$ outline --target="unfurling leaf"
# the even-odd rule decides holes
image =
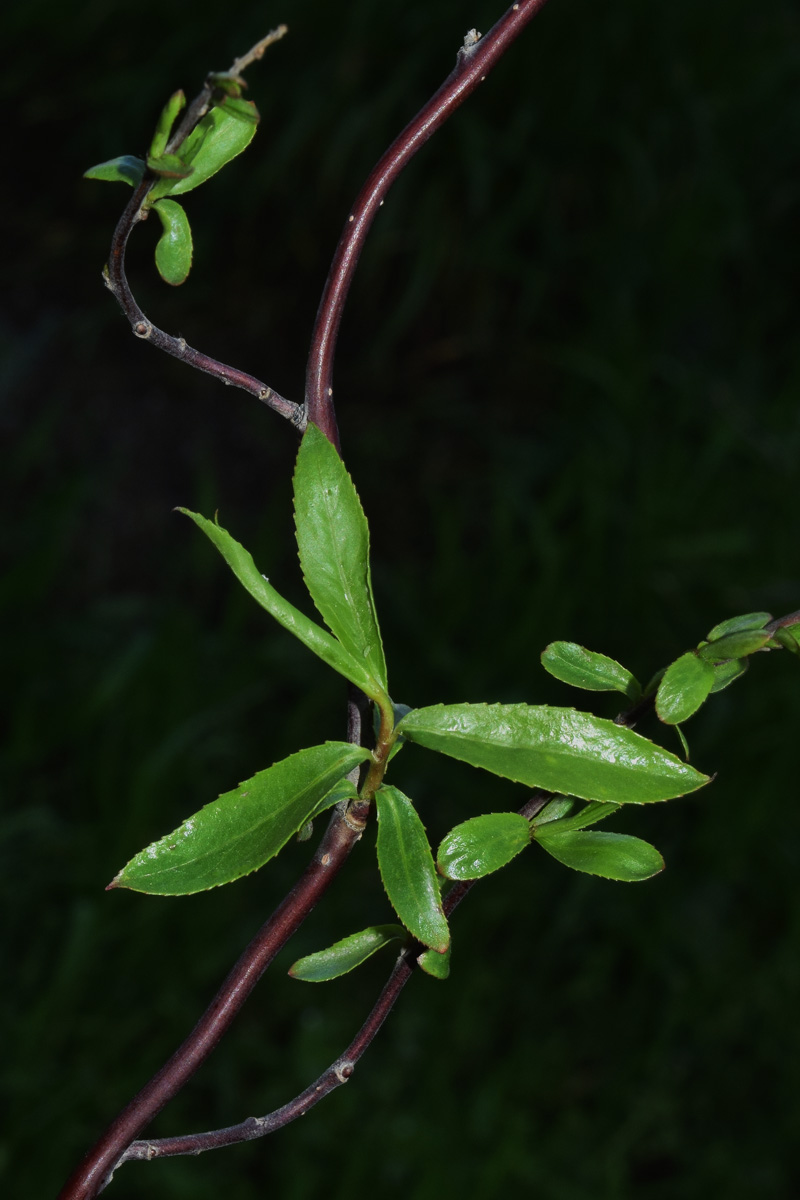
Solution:
[[[115,181],[124,182],[135,188],[142,180],[146,166],[143,160],[134,156],[124,155],[97,165],[84,172],[84,178],[105,181]]]
[[[172,128],[177,117],[186,104],[185,96],[182,90],[177,90],[170,98],[160,114],[149,152],[149,157],[155,159],[161,158],[165,153]]]
[[[161,222],[163,231],[155,250],[155,262],[160,275],[169,285],[178,286],[184,282],[191,269],[193,250],[191,231],[186,213],[176,201],[164,199],[157,202],[153,207]]]
[[[330,742],[298,752],[263,771],[198,811],[170,834],[141,851],[122,870],[108,887],[122,887],[157,895],[191,894],[233,881],[257,869],[274,856],[309,819],[341,798],[341,790],[335,786],[349,771],[370,756],[368,751],[348,743]]]
[[[307,617],[282,597],[258,571],[250,554],[222,527],[187,509],[177,509],[190,517],[215,545],[240,581],[253,598],[285,628],[332,668],[353,683],[371,699],[378,701],[385,700],[384,692],[376,683],[363,658],[359,660],[352,655],[329,633]]]
[[[614,880],[632,882],[643,881],[664,870],[664,860],[655,848],[641,839],[627,835],[611,833],[571,831],[542,838],[540,843],[544,849],[561,863],[576,870]]]
[[[528,821],[518,813],[499,813],[483,815],[469,820],[457,826],[444,838],[437,851],[437,865],[440,872],[449,879],[464,880],[481,878],[503,867],[529,845],[531,837],[531,829]]]
[[[608,720],[565,708],[519,704],[459,704],[436,706],[414,710],[399,723],[398,732],[404,734],[408,740],[524,784],[586,799],[617,803],[640,803],[665,800],[696,790],[709,779],[668,752],[639,735]]]
[[[575,643],[558,641],[548,645],[542,653],[541,662],[545,669],[556,678],[570,685],[592,691],[619,691],[635,703],[641,695],[640,685],[633,675],[619,663],[604,655],[590,651]]]
[[[385,786],[378,789],[375,797],[378,821],[377,851],[380,873],[388,897],[402,923],[423,944],[440,953],[448,948],[450,939],[447,921],[442,910],[441,897],[432,855],[424,827],[411,801],[395,787]]]
[[[309,423],[299,450],[294,476],[295,522],[300,561],[307,588],[318,610],[333,634],[352,656],[362,662],[380,688],[387,692],[386,666],[374,602],[370,574],[368,525],[353,483],[336,449],[315,425]]]
[[[686,720],[700,708],[713,688],[716,676],[713,667],[691,650],[683,655],[669,666],[664,673],[659,684],[655,704],[658,718],[668,724],[676,725]]]
[[[331,980],[349,972],[359,966],[376,952],[392,942],[407,939],[406,929],[393,923],[371,927],[351,935],[323,950],[297,960],[289,970],[289,975],[302,981],[319,982]]]
[[[247,147],[255,134],[256,125],[215,105],[205,116],[177,149],[180,159],[192,169],[192,174],[182,179],[162,179],[155,184],[148,197],[151,201],[166,196],[185,194],[206,181]]]

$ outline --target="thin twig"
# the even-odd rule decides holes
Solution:
[[[458,52],[456,66],[438,90],[400,134],[380,159],[362,188],[349,214],[339,241],[325,286],[313,330],[306,379],[306,404],[308,419],[317,425],[338,448],[339,442],[333,397],[333,363],[340,322],[351,283],[368,231],[392,184],[418,150],[479,85],[526,25],[544,5],[545,0],[520,0],[511,6],[501,19],[482,37],[473,30],[466,37],[463,47]]]

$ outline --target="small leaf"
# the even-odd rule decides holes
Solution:
[[[741,659],[766,647],[772,640],[772,633],[762,630],[734,632],[700,646],[697,652],[706,662],[717,663],[733,659]]]
[[[576,802],[575,798],[558,796],[551,800],[539,813],[531,822],[532,826],[537,826],[558,820],[563,817],[569,814],[574,807]]]
[[[544,840],[553,835],[558,836],[562,833],[574,830],[579,830],[603,820],[612,815],[619,809],[622,805],[599,802],[590,802],[577,813],[552,822],[546,822],[542,825],[534,825],[533,836],[538,840]]]
[[[305,581],[314,603],[333,634],[354,657],[363,662],[383,692],[387,689],[386,666],[372,591],[369,561],[369,533],[366,519],[353,483],[335,448],[315,425],[309,423],[300,447],[294,475],[295,520],[300,561]]]
[[[148,170],[161,177],[169,179],[183,179],[192,174],[192,168],[186,165],[179,156],[172,154],[165,154],[157,158],[148,154],[147,164]]]
[[[656,711],[659,719],[668,724],[678,724],[686,720],[699,709],[711,691],[715,681],[714,668],[691,651],[683,655],[669,666],[662,677],[656,696]]]
[[[529,845],[531,837],[531,829],[528,821],[518,813],[498,813],[483,815],[466,821],[455,827],[443,840],[439,847],[437,855],[437,865],[440,872],[449,879],[462,880],[481,878],[503,867]]]
[[[114,181],[125,182],[134,188],[143,180],[146,165],[141,158],[128,155],[124,155],[97,165],[84,172],[83,178],[105,181]]]
[[[328,981],[352,971],[379,950],[394,941],[407,939],[407,932],[401,925],[387,924],[372,927],[351,935],[323,950],[297,960],[287,973],[295,979],[312,982]]]
[[[632,702],[636,702],[642,693],[639,683],[629,671],[616,661],[602,654],[590,651],[579,645],[571,642],[557,641],[548,645],[541,655],[542,666],[554,677],[570,685],[592,691],[605,691],[616,690],[627,696]]]
[[[572,831],[548,837],[540,842],[544,849],[561,863],[575,870],[619,881],[636,882],[650,878],[664,869],[664,860],[655,848],[641,839],[627,835],[613,833]]]
[[[567,708],[518,704],[460,704],[436,706],[414,710],[399,723],[398,732],[419,744],[532,787],[612,803],[641,803],[669,799],[695,790],[708,782],[708,777],[694,770],[675,756],[641,736],[612,722]]]
[[[260,115],[254,103],[233,95],[228,95],[219,102],[219,106],[226,113],[239,120],[255,125],[260,121]]]
[[[430,949],[422,952],[417,958],[417,963],[422,970],[433,977],[442,980],[448,978],[450,973],[450,967],[451,947],[442,954]]]
[[[184,179],[173,180],[163,179],[156,183],[149,195],[151,199],[187,193],[206,181],[246,148],[255,134],[257,126],[215,105],[206,115],[178,148],[179,155],[185,164],[192,167],[192,174]]]
[[[369,757],[369,751],[346,743],[330,742],[298,752],[268,768],[201,809],[170,834],[141,851],[119,873],[108,887],[124,887],[151,894],[164,895],[190,894],[228,883],[261,867],[281,849],[312,815],[318,813],[326,800],[331,805],[341,797],[335,786],[351,769]]]
[[[800,626],[796,624],[791,626],[777,629],[773,636],[775,642],[792,653],[800,655]]]
[[[284,599],[258,571],[250,554],[222,527],[184,508],[177,509],[191,518],[216,546],[239,580],[252,597],[283,626],[333,669],[353,683],[371,699],[378,701],[385,700],[384,694],[368,670],[363,659],[357,660],[337,640]]]
[[[177,90],[170,98],[160,114],[149,152],[149,157],[157,159],[164,155],[172,128],[177,117],[186,104],[185,96],[182,90]]]
[[[186,213],[178,203],[164,198],[152,206],[162,222],[163,232],[157,244],[155,252],[155,260],[158,271],[164,281],[173,286],[178,286],[184,282],[191,270],[193,250],[191,231]]]
[[[735,659],[727,660],[713,666],[714,672],[714,683],[711,689],[712,694],[723,690],[747,671],[749,666],[747,658],[739,660]]]
[[[375,794],[378,822],[377,850],[380,873],[388,897],[402,923],[423,944],[442,953],[448,948],[450,940],[447,922],[443,912],[435,867],[424,827],[411,801],[395,787],[383,786]]]
[[[712,642],[730,634],[746,631],[760,630],[772,620],[772,615],[764,612],[756,612],[742,615],[725,620],[714,627],[707,635],[707,641]]]

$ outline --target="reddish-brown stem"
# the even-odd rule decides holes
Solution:
[[[418,150],[479,85],[526,25],[544,5],[545,0],[518,0],[487,33],[475,41],[469,34],[458,54],[455,68],[437,91],[399,135],[378,162],[360,192],[349,214],[338,244],[322,296],[313,331],[306,378],[306,417],[320,428],[335,446],[339,443],[333,396],[333,363],[339,327],[350,286],[368,231],[392,184]]]

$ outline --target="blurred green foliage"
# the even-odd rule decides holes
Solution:
[[[177,293],[159,283],[150,262],[158,228],[136,232],[130,271],[140,302],[156,322],[299,399],[308,335],[334,243],[356,190],[379,153],[447,73],[467,26],[487,27],[500,11],[492,4],[296,0],[235,6],[36,0],[7,9],[5,157],[16,173],[4,200],[3,422],[6,435],[2,677],[10,714],[3,754],[4,1060],[3,1178],[19,1196],[51,1196],[101,1127],[184,1036],[234,957],[302,867],[310,850],[297,845],[267,870],[223,891],[174,901],[101,890],[130,854],[208,799],[296,748],[343,734],[342,696],[334,678],[263,616],[172,506],[215,511],[281,588],[301,587],[291,539],[290,475],[295,439],[273,414],[138,344],[99,281],[121,196],[80,178],[86,166],[121,153],[143,154],[160,106],[176,87],[193,90],[282,19],[291,33],[249,77],[263,120],[254,147],[187,203],[196,237],[194,273]],[[800,583],[794,525],[800,452],[800,347],[797,334],[800,15],[791,0],[675,0],[671,5],[552,0],[480,91],[413,163],[389,198],[368,243],[345,320],[335,382],[344,449],[373,530],[373,573],[396,700],[416,704],[469,699],[577,702],[537,661],[547,642],[566,637],[616,657],[646,677],[733,613],[798,608]],[[415,980],[348,1087],[274,1139],[204,1157],[122,1169],[108,1194],[117,1200],[366,1194],[433,1200],[446,1188],[478,1200],[525,1188],[544,1200],[675,1200],[790,1197],[798,1112],[797,1039],[800,825],[796,802],[797,666],[774,654],[706,706],[690,727],[694,763],[720,777],[701,795],[627,817],[626,829],[655,842],[668,861],[665,876],[636,888],[580,877],[526,854],[476,891],[455,918],[451,980]],[[388,914],[370,854],[356,855],[333,892],[261,985],[224,1047],[155,1124],[156,1134],[225,1124],[284,1102],[334,1059],[363,1019],[387,970],[380,958],[344,980],[313,987],[284,976],[293,959]],[[521,802],[520,790],[407,747],[396,779],[418,803],[434,843],[459,819]]]

